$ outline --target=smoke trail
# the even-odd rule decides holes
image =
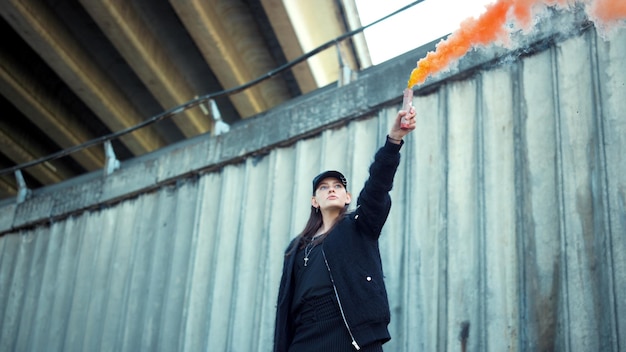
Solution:
[[[469,18],[462,22],[459,29],[453,33],[445,40],[438,43],[434,52],[430,52],[423,58],[418,61],[417,66],[411,73],[408,83],[408,89],[424,82],[427,77],[441,71],[446,68],[454,61],[466,54],[473,47],[479,45],[487,45],[493,43],[509,43],[511,32],[521,29],[526,32],[531,31],[533,16],[540,10],[550,7],[555,7],[559,9],[566,9],[578,4],[583,5],[590,20],[592,20],[600,30],[605,32],[619,25],[624,25],[623,21],[626,17],[626,0],[498,0],[486,7],[486,11],[478,18]]]
[[[622,0],[597,0],[592,2],[588,14],[590,18],[602,32],[607,32],[618,26],[620,21],[626,18],[626,1]]]

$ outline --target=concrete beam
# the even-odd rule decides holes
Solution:
[[[296,0],[284,0],[285,7],[303,52],[308,52],[346,32],[335,0],[322,0],[311,2]],[[335,47],[331,47],[312,57],[307,60],[309,66],[318,87],[322,87],[338,80],[340,72],[337,50]],[[353,70],[357,68],[355,59],[351,52],[348,41],[340,42],[340,48],[345,58]]]
[[[118,131],[132,126],[142,122],[144,118],[108,76],[99,68],[48,8],[41,1],[1,0],[0,13],[5,19],[42,58],[112,131]],[[139,155],[159,148],[165,145],[161,137],[152,129],[144,128],[120,139],[134,154]]]
[[[357,67],[357,71],[359,71],[372,66],[371,58],[364,34],[362,32],[352,37],[351,40],[354,46],[357,56],[359,67]],[[355,0],[343,0],[341,1],[348,26],[349,26],[348,30],[351,31],[359,28],[363,26],[360,20]]]
[[[234,88],[262,76],[276,67],[273,59],[265,46],[264,41],[255,25],[251,14],[246,6],[242,1],[222,0],[196,1],[172,1],[171,4],[198,47],[204,58],[208,62],[221,85],[226,89]],[[263,83],[231,96],[231,100],[243,119],[259,113],[290,99],[287,88],[281,80],[268,80]]]
[[[5,52],[0,52],[0,93],[4,96],[35,125],[44,132],[58,145],[62,148],[68,148],[85,142],[95,137],[81,124],[79,119],[74,116],[53,98],[49,94],[28,71],[13,60]],[[72,153],[71,157],[87,170],[92,171],[102,167],[104,163],[104,154],[101,149],[89,148]],[[28,144],[32,142],[27,139],[20,142]]]
[[[130,2],[123,0],[102,1],[98,0],[80,0],[81,4],[124,58],[148,89],[155,97],[165,110],[169,109],[187,102],[200,94],[192,89],[164,49],[165,46],[142,20],[140,16]],[[197,106],[174,118],[173,121],[186,137],[191,137],[209,131],[211,127],[211,119],[203,114]]]
[[[16,196],[18,187],[17,186],[14,178],[10,178],[9,175],[4,175],[0,177],[0,199]]]
[[[19,164],[31,161],[44,155],[42,148],[38,148],[35,144],[29,142],[28,149],[23,145],[24,138],[8,124],[0,120],[0,148],[8,158],[17,164]],[[63,168],[61,164],[54,161],[36,165],[25,170],[39,182],[43,184],[50,184],[57,183],[63,180],[74,176],[73,173]]]
[[[261,0],[262,5],[269,19],[269,21],[280,44],[287,61],[292,61],[305,54],[299,42],[293,26],[284,5],[283,0]],[[318,86],[314,78],[308,62],[308,60],[293,67],[292,72],[303,94],[310,92],[318,88]]]

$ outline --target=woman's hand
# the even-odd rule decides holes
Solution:
[[[403,110],[398,111],[398,113],[388,135],[390,139],[390,141],[396,144],[399,144],[403,137],[412,131],[416,128],[416,114],[415,109],[411,106],[408,112]],[[403,117],[407,120],[408,124],[408,128],[401,128],[401,120]]]

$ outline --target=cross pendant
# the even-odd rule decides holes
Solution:
[[[305,257],[304,260],[304,265],[306,268],[307,265],[307,261],[308,263],[309,258]]]

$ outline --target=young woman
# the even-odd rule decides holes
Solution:
[[[403,137],[415,129],[415,112],[412,107],[409,112],[399,111],[383,146],[377,152],[369,170],[370,175],[358,197],[356,211],[346,212],[352,201],[345,178],[339,171],[326,171],[313,178],[310,217],[304,229],[289,245],[285,253],[283,273],[279,289],[274,340],[274,352],[297,352],[318,351],[329,352],[352,351],[382,351],[382,344],[391,339],[387,327],[390,320],[390,315],[378,243],[380,233],[390,211],[391,201],[389,194],[400,159],[399,151],[403,143]],[[400,121],[403,116],[409,120],[409,128],[400,128]]]

